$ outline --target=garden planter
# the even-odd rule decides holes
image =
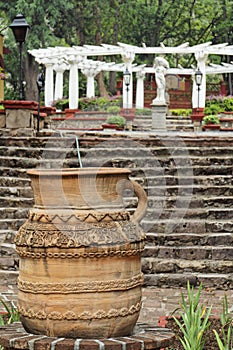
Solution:
[[[15,239],[16,249],[20,259],[18,286],[18,307],[24,328],[31,333],[50,336],[74,338],[104,338],[128,335],[132,332],[139,315],[141,304],[141,287],[143,280],[141,269],[141,256],[144,245],[144,235],[138,224],[144,214],[146,207],[146,195],[143,189],[135,182],[128,179],[130,171],[126,169],[114,168],[83,168],[79,169],[30,170],[28,173],[31,179],[35,202],[34,207],[30,210],[28,219],[20,228]],[[123,207],[123,190],[129,186],[133,187],[138,199],[138,207],[132,217]]]
[[[102,124],[103,129],[112,129],[121,131],[124,130],[124,127],[120,127],[116,124]]]
[[[207,124],[203,126],[203,131],[219,131],[220,129],[220,124]]]

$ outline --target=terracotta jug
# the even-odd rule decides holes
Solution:
[[[28,171],[34,194],[34,206],[29,212],[28,219],[20,228],[15,238],[16,249],[20,259],[18,285],[18,308],[23,326],[30,333],[50,336],[74,338],[105,338],[130,335],[138,319],[141,306],[141,289],[143,278],[141,271],[141,256],[143,249],[145,236],[138,224],[145,212],[147,203],[147,197],[141,186],[133,181],[129,180],[130,170],[118,168],[83,168],[81,169],[35,169]],[[138,207],[132,216],[125,209],[123,203],[123,191],[131,185],[138,198]]]

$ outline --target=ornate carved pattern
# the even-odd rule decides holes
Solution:
[[[117,280],[101,281],[78,282],[74,283],[44,283],[25,281],[18,278],[18,289],[24,292],[37,293],[49,294],[53,293],[58,294],[56,293],[63,294],[75,293],[92,292],[101,292],[117,290],[126,290],[134,288],[142,285],[143,281],[143,275],[142,273],[128,279]]]
[[[79,211],[75,210],[68,210],[68,212],[72,211],[72,215],[66,214],[65,209],[62,214],[48,214],[40,213],[32,211],[29,212],[29,220],[33,222],[50,223],[70,223],[68,222],[74,223],[74,221],[80,222],[96,222],[98,223],[104,221],[125,221],[130,219],[130,214],[126,210],[115,212],[87,211]]]
[[[52,252],[46,251],[38,252],[28,251],[24,249],[26,248],[16,247],[16,251],[19,256],[23,258],[40,259],[46,258],[61,259],[68,259],[91,258],[96,258],[111,257],[118,256],[116,257],[127,256],[132,256],[141,255],[144,249],[144,243],[140,242],[137,249],[124,249],[118,250],[120,249],[113,250],[113,249],[106,251],[104,250],[100,251],[96,251],[64,252]]]
[[[37,311],[32,308],[28,308],[28,309],[24,307],[19,304],[18,307],[19,312],[22,316],[27,317],[33,319],[38,319],[43,320],[47,319],[54,320],[84,320],[103,319],[107,319],[119,317],[126,317],[134,314],[139,312],[141,308],[141,303],[137,303],[136,305],[133,305],[129,308],[124,307],[120,309],[113,308],[108,311],[103,310],[99,310],[93,313],[86,311],[80,314],[75,313],[75,312],[70,310],[64,313],[54,311],[47,314],[44,310],[39,310]]]
[[[134,223],[130,221],[102,222],[97,224],[93,223],[80,223],[76,225],[43,223],[33,222],[29,220],[23,224],[16,235],[15,240],[16,246],[41,247],[57,247],[61,248],[91,246],[97,246],[137,242],[145,239],[145,235],[139,227]]]

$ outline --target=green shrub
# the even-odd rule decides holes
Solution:
[[[113,116],[109,116],[106,121],[107,124],[115,124],[119,127],[121,128],[125,126],[126,124],[126,119],[124,117],[117,115],[111,115]]]
[[[220,112],[224,110],[224,108],[216,104],[213,104],[209,106],[204,109],[204,114],[207,115],[216,115],[220,113]]]
[[[220,124],[220,120],[218,116],[214,115],[209,115],[205,116],[202,120],[202,122],[204,125],[211,124]]]
[[[61,110],[63,111],[68,108],[69,108],[69,100],[66,98],[63,99],[59,99],[55,101],[54,100],[52,106],[56,108],[57,110]]]
[[[115,105],[111,106],[110,105],[107,109],[107,112],[110,113],[115,114],[119,114],[120,112],[120,107]]]
[[[119,98],[114,98],[98,97],[88,98],[84,97],[79,99],[79,109],[86,111],[107,111],[107,109],[114,106],[118,106],[120,109],[121,99]]]
[[[233,98],[231,97],[226,97],[224,100],[224,110],[227,111],[233,111]]]
[[[151,115],[152,113],[151,109],[147,108],[143,108],[141,109],[137,108],[135,111],[135,115]]]
[[[192,110],[190,109],[174,109],[170,110],[170,111],[173,116],[190,116],[192,112]]]

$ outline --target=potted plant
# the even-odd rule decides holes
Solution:
[[[105,123],[101,126],[105,129],[107,128],[119,130],[124,130],[126,123],[126,119],[123,117],[119,115],[112,115],[107,118],[106,123]]]
[[[216,115],[206,115],[202,120],[203,128],[204,132],[206,130],[219,130],[220,128],[220,120],[218,116]]]

